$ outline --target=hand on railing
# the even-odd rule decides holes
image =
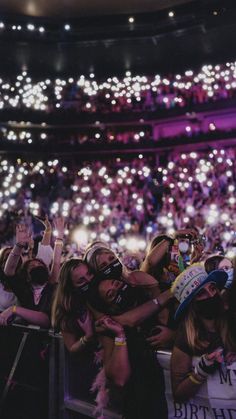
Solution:
[[[14,311],[14,307],[16,306],[11,306],[6,309],[0,314],[0,325],[1,325],[5,326],[12,322],[15,316]]]

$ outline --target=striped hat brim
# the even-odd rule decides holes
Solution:
[[[219,289],[223,289],[228,277],[227,273],[222,270],[215,270],[211,272],[201,284],[199,287],[194,289],[192,293],[188,295],[188,296],[179,306],[176,311],[174,316],[175,320],[179,320],[180,317],[184,312],[190,303],[197,294],[204,286],[206,284],[211,282],[215,284]]]

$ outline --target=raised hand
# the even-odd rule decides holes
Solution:
[[[188,236],[192,239],[196,239],[198,235],[197,231],[193,230],[195,229],[183,229],[176,231],[175,236],[176,240],[179,237]]]
[[[43,224],[45,228],[45,231],[51,231],[52,229],[51,223],[50,222],[48,218],[48,215],[46,215],[45,218],[40,217],[36,216],[34,217]]]
[[[63,239],[64,235],[65,224],[65,220],[64,217],[60,216],[54,218],[53,223],[54,227],[57,232],[57,238],[62,239]]]
[[[210,374],[214,373],[218,366],[220,364],[224,362],[223,352],[223,348],[219,347],[214,351],[208,354],[206,354],[202,355],[200,359],[195,366],[194,372],[200,377],[205,380]]]
[[[23,245],[27,245],[29,244],[31,240],[31,235],[28,226],[24,224],[17,224],[16,227],[16,243],[19,244]]]

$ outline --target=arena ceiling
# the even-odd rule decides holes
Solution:
[[[2,13],[10,13],[38,17],[47,17],[72,18],[86,16],[108,15],[119,14],[153,12],[193,1],[194,0],[128,0],[126,1],[118,0],[43,0],[1,0],[0,6]]]
[[[233,39],[236,37],[236,1],[205,0],[103,0],[0,0],[0,21],[4,23],[4,29],[0,29],[0,76],[6,74],[16,74],[25,69],[37,77],[58,76],[94,73],[99,76],[119,75],[130,69],[134,73],[166,73],[180,71],[207,63],[215,63],[236,59]],[[32,31],[26,29],[28,24],[33,24],[36,29]],[[42,34],[37,31],[42,26],[46,29]],[[64,29],[65,23],[70,25],[69,32]],[[21,26],[20,32],[11,28]],[[174,16],[169,16],[169,11],[174,11]],[[134,22],[129,22],[130,17],[134,17]]]

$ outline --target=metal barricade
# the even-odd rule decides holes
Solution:
[[[35,326],[15,324],[0,329],[0,419],[82,419],[95,418],[94,412],[95,404],[94,400],[95,396],[91,394],[90,388],[99,368],[94,362],[94,349],[88,350],[83,353],[72,355],[66,351],[61,334],[56,333],[52,330],[44,330]],[[109,419],[120,419],[120,415],[109,409],[104,409],[104,416]]]

